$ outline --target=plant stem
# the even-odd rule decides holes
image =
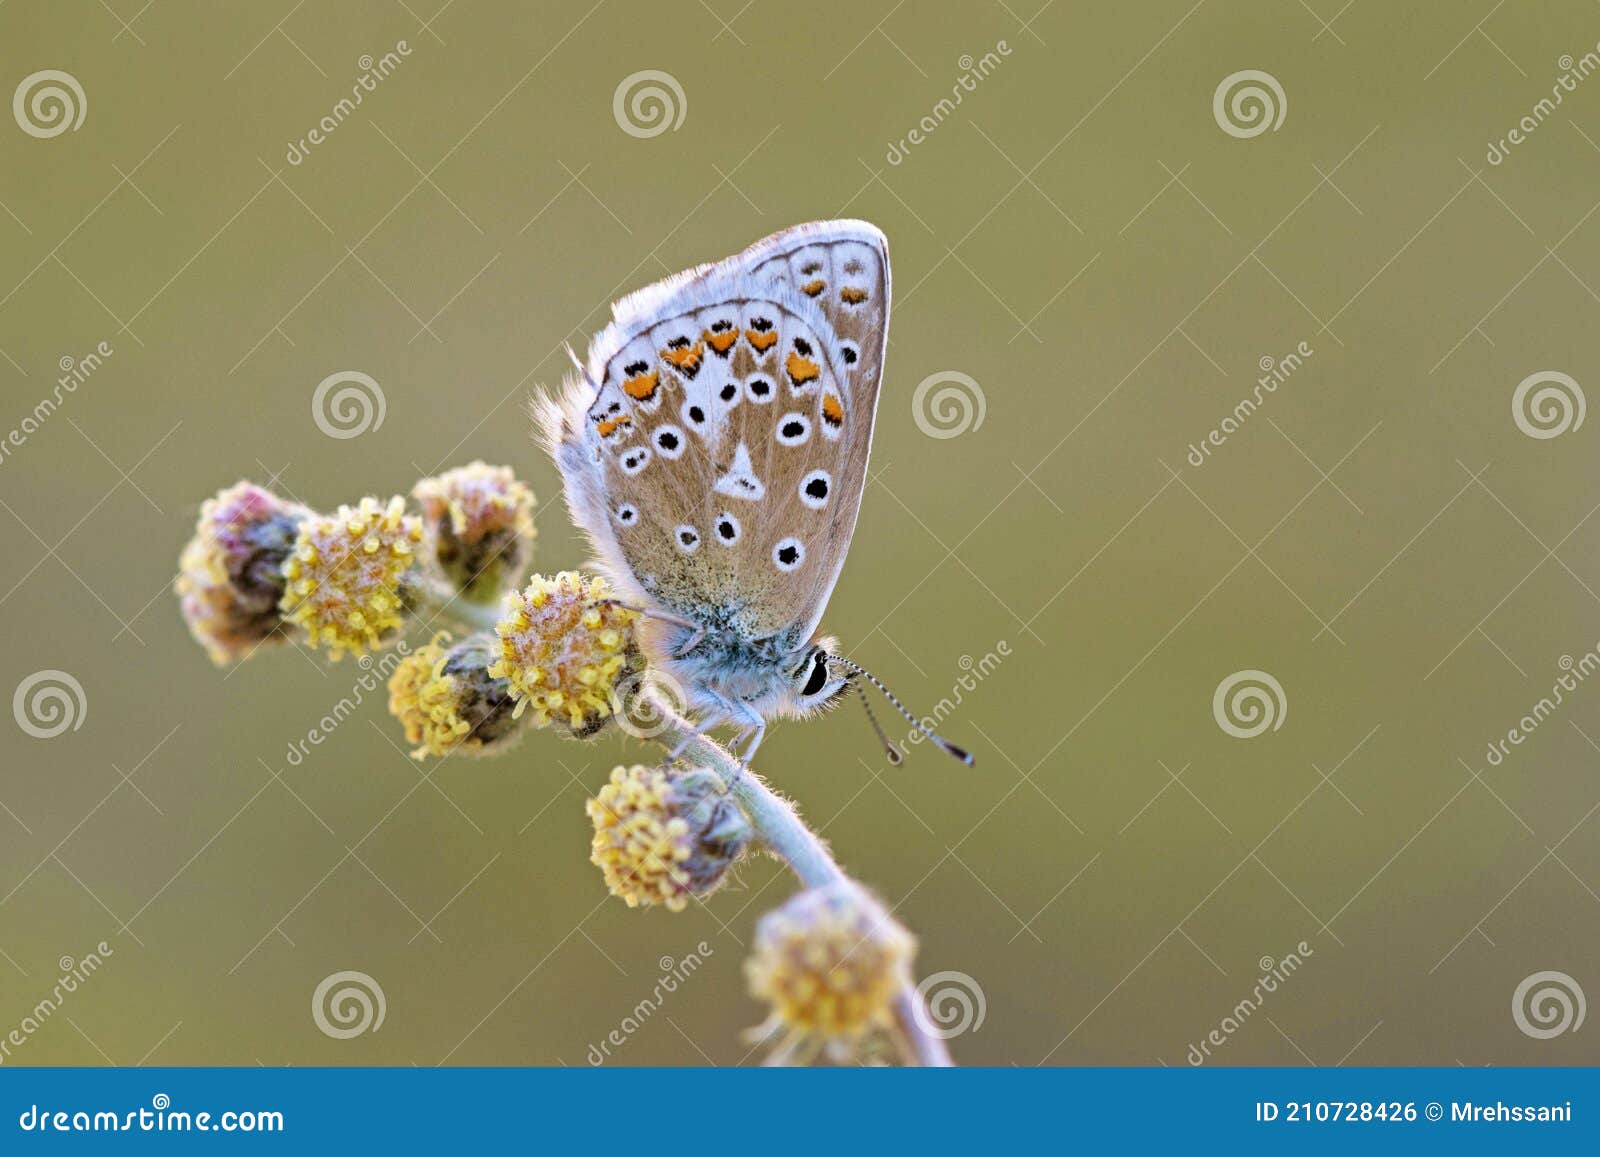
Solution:
[[[681,758],[712,769],[720,776],[748,817],[758,837],[773,854],[785,862],[808,889],[846,882],[850,880],[819,836],[806,825],[793,806],[750,769],[742,769],[726,748],[695,732],[694,727],[657,699],[651,706],[667,724],[666,730],[655,738],[670,749],[686,741]],[[948,1067],[954,1065],[944,1039],[927,1029],[932,1022],[916,989],[908,983],[897,993],[893,1002],[896,1036],[902,1044],[906,1062],[926,1067]]]

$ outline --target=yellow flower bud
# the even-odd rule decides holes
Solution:
[[[311,645],[327,648],[335,660],[347,651],[358,655],[382,645],[402,624],[400,586],[413,560],[412,545],[422,539],[421,520],[405,514],[403,498],[394,497],[384,506],[368,496],[356,507],[342,506],[335,516],[312,516],[301,522],[293,563],[285,571],[293,580],[279,604],[286,620],[304,629]]]
[[[581,739],[597,732],[613,714],[614,688],[619,678],[638,669],[643,662],[633,633],[638,614],[610,601],[610,590],[603,580],[564,571],[552,578],[535,575],[524,591],[508,596],[505,616],[497,628],[499,655],[489,674],[506,679],[518,699],[517,714],[528,713],[536,726],[560,726]]]
[[[509,467],[492,467],[478,461],[417,482],[412,492],[423,512],[430,565],[450,587],[471,601],[491,604],[506,587],[519,581],[531,562],[536,530],[533,523],[535,496],[527,486],[515,478]]]
[[[662,905],[675,912],[684,909],[692,895],[707,896],[723,883],[728,871],[744,851],[750,836],[750,823],[728,795],[720,778],[707,768],[672,772],[661,767],[616,767],[609,782],[586,806],[595,829],[590,861],[602,869],[608,889],[631,907]]]

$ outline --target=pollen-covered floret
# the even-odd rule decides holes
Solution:
[[[402,623],[402,578],[413,564],[423,533],[420,519],[404,513],[404,500],[398,496],[381,506],[375,498],[363,498],[356,507],[343,506],[333,515],[309,517],[302,524],[292,553],[284,565],[287,586],[281,604],[285,619],[304,629],[311,646],[325,647],[336,660],[347,651],[358,655],[381,645]]]
[[[771,1005],[771,1018],[758,1032],[765,1035],[789,1030],[778,1054],[786,1058],[809,1045],[827,1048],[837,1056],[851,1052],[872,1029],[889,1026],[894,995],[909,982],[916,940],[869,894],[855,883],[844,882],[799,893],[759,921],[752,954],[744,966],[751,993]]]
[[[430,562],[450,585],[464,597],[477,602],[492,602],[508,586],[516,582],[530,564],[536,532],[532,518],[535,502],[533,491],[515,477],[510,467],[493,467],[479,461],[418,481],[412,492],[422,509]]]
[[[288,636],[278,607],[286,584],[281,569],[293,546],[300,524],[312,514],[308,509],[243,480],[203,503],[194,535],[181,554],[175,588],[186,625],[219,666],[245,657],[262,643],[284,641]]]
[[[453,646],[447,646],[450,637],[443,632],[405,657],[388,681],[390,713],[403,725],[408,742],[420,745],[411,754],[418,759],[452,753],[477,755],[504,750],[519,732],[514,716],[515,700],[506,681],[489,675],[487,669],[494,659],[494,637],[487,633],[474,634]]]
[[[638,614],[612,601],[608,585],[601,579],[564,571],[551,578],[535,575],[524,590],[507,596],[505,614],[497,627],[499,657],[488,673],[507,680],[518,699],[517,713],[529,712],[536,726],[560,725],[579,738],[595,734],[613,714],[617,681],[642,663],[634,634]]]
[[[706,896],[715,890],[744,851],[750,836],[750,823],[728,795],[719,777],[707,768],[672,771],[658,767],[616,767],[608,783],[586,806],[595,829],[590,860],[602,870],[608,889],[631,907],[662,905],[675,912],[684,909],[692,895]]]

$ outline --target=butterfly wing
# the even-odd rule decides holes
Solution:
[[[573,517],[591,536],[621,589],[695,621],[753,638],[776,636],[785,650],[802,645],[816,627],[846,556],[862,498],[884,358],[890,284],[886,240],[865,222],[839,221],[798,226],[760,242],[733,259],[688,271],[618,302],[614,322],[591,344],[585,381],[570,382],[561,401],[543,407],[541,423],[562,470]]]

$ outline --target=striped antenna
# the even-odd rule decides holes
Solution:
[[[973,757],[964,749],[946,740],[927,728],[914,716],[909,712],[887,686],[864,668],[850,660],[839,656],[834,656],[837,661],[872,683],[913,727],[922,736],[965,764],[971,767],[974,763]]]

